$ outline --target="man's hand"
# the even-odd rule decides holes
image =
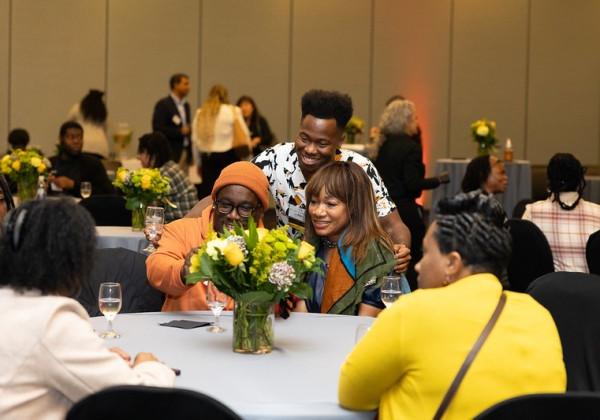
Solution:
[[[190,274],[191,258],[194,254],[196,254],[200,247],[195,247],[186,255],[184,264],[181,270],[180,275],[182,281],[185,286],[186,283],[186,276]]]
[[[69,190],[74,188],[75,186],[75,181],[72,179],[68,177],[64,176],[50,176],[48,180],[55,185],[60,188],[64,190]]]
[[[406,272],[408,266],[411,259],[410,250],[406,245],[402,244],[394,244],[394,256],[396,264],[393,269],[398,272]]]
[[[154,354],[146,352],[139,352],[135,358],[133,365],[134,367],[142,363],[147,362],[156,361],[158,362],[159,360]]]
[[[189,125],[183,125],[180,130],[182,135],[186,136],[190,134],[191,130]]]
[[[159,242],[162,236],[163,230],[162,228],[153,235],[154,239],[155,240],[151,240],[148,228],[144,228],[143,232],[146,238],[155,248],[159,248]]]

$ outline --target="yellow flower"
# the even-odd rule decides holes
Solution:
[[[42,164],[42,163],[41,159],[37,157],[33,157],[30,159],[30,163],[32,167],[37,168]]]
[[[43,163],[41,164],[37,167],[38,174],[39,173],[44,173],[46,169],[46,167]]]
[[[228,243],[223,251],[223,254],[227,262],[232,266],[237,266],[243,261],[244,257],[243,253],[240,248],[236,243],[228,241]]]
[[[195,273],[199,271],[200,267],[200,257],[198,253],[195,253],[190,259],[190,273]]]
[[[479,136],[485,137],[486,136],[489,134],[489,129],[486,124],[482,124],[478,126],[476,130],[476,134]]]
[[[127,170],[119,170],[117,175],[120,182],[125,183],[127,178],[127,174],[128,174]]]
[[[6,155],[2,158],[1,163],[6,164],[8,164],[9,163],[11,159],[10,155],[6,154],[8,155]]]
[[[21,166],[21,162],[17,160],[12,163],[12,169],[13,169],[18,172],[20,170]]]
[[[314,254],[314,250],[315,250],[314,246],[308,243],[309,242],[302,241],[298,252],[298,258],[299,260],[303,260],[309,257]]]
[[[268,229],[260,227],[258,227],[257,230],[258,237],[258,241],[262,241],[263,238],[269,233]]]
[[[141,181],[141,185],[142,189],[149,189],[151,186],[152,177],[149,175],[146,174],[142,176]]]

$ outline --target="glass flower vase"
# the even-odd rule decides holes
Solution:
[[[132,230],[135,231],[141,231],[144,229],[145,223],[145,216],[146,206],[141,204],[140,206],[132,210]]]
[[[37,178],[24,178],[17,181],[17,192],[19,199],[21,203],[34,198],[36,194],[37,182]]]
[[[271,353],[274,337],[273,328],[274,316],[272,303],[256,303],[246,302],[242,299],[235,302],[233,321],[233,351],[240,353],[262,354]]]
[[[496,145],[483,142],[479,142],[481,143],[478,143],[477,151],[477,155],[480,156],[492,155],[495,151],[495,146]]]

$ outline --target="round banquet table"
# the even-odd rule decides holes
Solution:
[[[337,402],[337,390],[340,366],[353,347],[358,325],[370,325],[373,318],[316,314],[292,314],[287,320],[275,319],[275,346],[270,354],[262,355],[240,354],[232,352],[232,312],[224,312],[221,316],[221,324],[226,330],[223,334],[208,333],[205,327],[188,329],[159,326],[159,323],[182,319],[201,321],[213,321],[211,312],[152,313],[122,314],[115,318],[114,327],[122,336],[118,339],[105,341],[106,347],[121,347],[133,356],[140,351],[151,351],[167,365],[181,369],[181,375],[176,378],[175,387],[191,389],[214,397],[227,405],[245,419],[372,419],[375,412],[355,412],[342,409]],[[92,325],[98,332],[108,327],[103,317],[91,318]]]
[[[148,245],[148,241],[145,239],[145,235],[140,231],[132,231],[132,228],[127,226],[96,226],[97,238],[97,248],[115,248],[122,247],[137,252],[139,252]]]

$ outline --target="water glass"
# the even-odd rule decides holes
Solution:
[[[145,232],[146,237],[150,243],[143,251],[150,254],[157,250],[154,246],[153,242],[159,239],[162,234],[163,230],[164,222],[164,208],[160,207],[148,206],[146,210],[145,217]]]
[[[219,318],[221,313],[226,306],[228,299],[227,295],[219,291],[213,283],[209,282],[207,286],[206,293],[206,297],[207,303],[212,312],[215,319],[215,323],[206,330],[212,333],[221,333],[226,330],[220,326],[219,322]]]
[[[91,182],[84,182],[86,181],[80,183],[80,194],[83,199],[89,198],[91,196],[92,192],[92,187]]]
[[[121,309],[122,303],[122,291],[120,283],[110,282],[104,282],[106,283],[101,283],[99,291],[99,307],[100,311],[108,321],[108,330],[100,333],[100,338],[119,338],[120,336],[113,328],[112,322]]]
[[[391,275],[389,276],[384,276],[382,285],[380,290],[382,302],[389,308],[402,294],[401,287],[401,282],[402,276],[397,276]]]

